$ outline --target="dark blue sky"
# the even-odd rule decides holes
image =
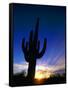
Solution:
[[[46,51],[43,57],[38,60],[37,61],[38,65],[39,63],[42,64],[47,63],[49,65],[53,65],[57,64],[58,60],[65,60],[65,7],[48,6],[36,6],[32,5],[34,6],[28,5],[30,6],[24,5],[22,5],[14,4],[13,9],[13,13],[14,17],[13,15],[14,23],[14,35],[13,50],[13,59],[14,63],[19,63],[17,64],[24,63],[26,62],[24,56],[22,49],[22,39],[25,37],[26,40],[28,40],[30,31],[33,30],[34,32],[36,23],[37,20],[37,16],[38,17],[40,18],[39,25],[39,34],[38,37],[39,35],[38,39],[40,40],[41,47],[40,45],[40,51],[43,46],[43,42],[45,37],[47,40],[47,44]]]

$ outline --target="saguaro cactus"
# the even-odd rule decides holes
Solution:
[[[42,49],[40,52],[40,41],[38,39],[38,33],[39,23],[39,19],[38,17],[35,29],[35,33],[34,34],[32,30],[30,33],[29,40],[29,42],[26,41],[25,43],[25,38],[23,38],[22,43],[22,49],[24,54],[25,60],[29,63],[28,72],[28,77],[31,79],[33,79],[35,75],[36,59],[37,59],[41,58],[45,52],[46,46],[46,39],[44,39],[44,44]]]

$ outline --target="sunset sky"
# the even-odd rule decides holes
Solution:
[[[44,38],[48,39],[47,40],[46,51],[44,55],[39,59],[37,59],[36,68],[36,70],[40,70],[40,66],[43,66],[44,67],[44,71],[48,70],[56,72],[57,70],[60,73],[64,72],[65,66],[65,7],[48,6],[35,6],[31,7],[33,6],[21,5],[16,5],[18,4],[14,5],[13,10],[13,16],[14,14],[13,18],[14,22],[13,20],[14,25],[13,29],[14,33],[13,40],[14,40],[13,45],[13,64],[14,68],[13,66],[14,73],[19,72],[24,69],[27,69],[28,68],[28,64],[25,59],[24,56],[22,49],[22,39],[25,37],[26,40],[29,40],[29,34],[31,30],[35,31],[36,20],[37,22],[37,17],[39,17],[40,18],[39,23],[39,33],[38,38],[40,41],[40,50],[42,49],[43,45]]]

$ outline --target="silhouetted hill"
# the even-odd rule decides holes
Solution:
[[[65,73],[61,75],[59,74],[53,75],[49,77],[51,78],[46,79],[46,78],[39,81],[36,79],[31,80],[30,78],[26,77],[25,76],[25,72],[20,73],[22,74],[17,74],[13,76],[13,86],[21,86],[22,84],[22,86],[35,85],[40,85],[53,84],[59,84],[66,83],[66,74]]]

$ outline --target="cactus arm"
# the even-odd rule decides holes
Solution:
[[[26,42],[26,44],[25,48],[28,53],[28,42]]]
[[[25,59],[28,63],[29,62],[29,58],[24,54]]]
[[[24,56],[27,62],[29,62],[28,57],[28,42],[26,42],[26,47],[25,44],[25,39],[23,37],[22,44],[22,49],[24,53]]]
[[[41,58],[45,52],[46,48],[46,39],[44,39],[44,45],[41,51],[38,53],[37,58]]]
[[[25,54],[25,38],[23,38],[22,43],[22,49]]]
[[[39,52],[40,46],[40,41],[38,40],[37,48],[37,52]]]
[[[28,42],[25,43],[25,39],[23,39],[22,42],[22,49],[25,54],[28,52]]]

